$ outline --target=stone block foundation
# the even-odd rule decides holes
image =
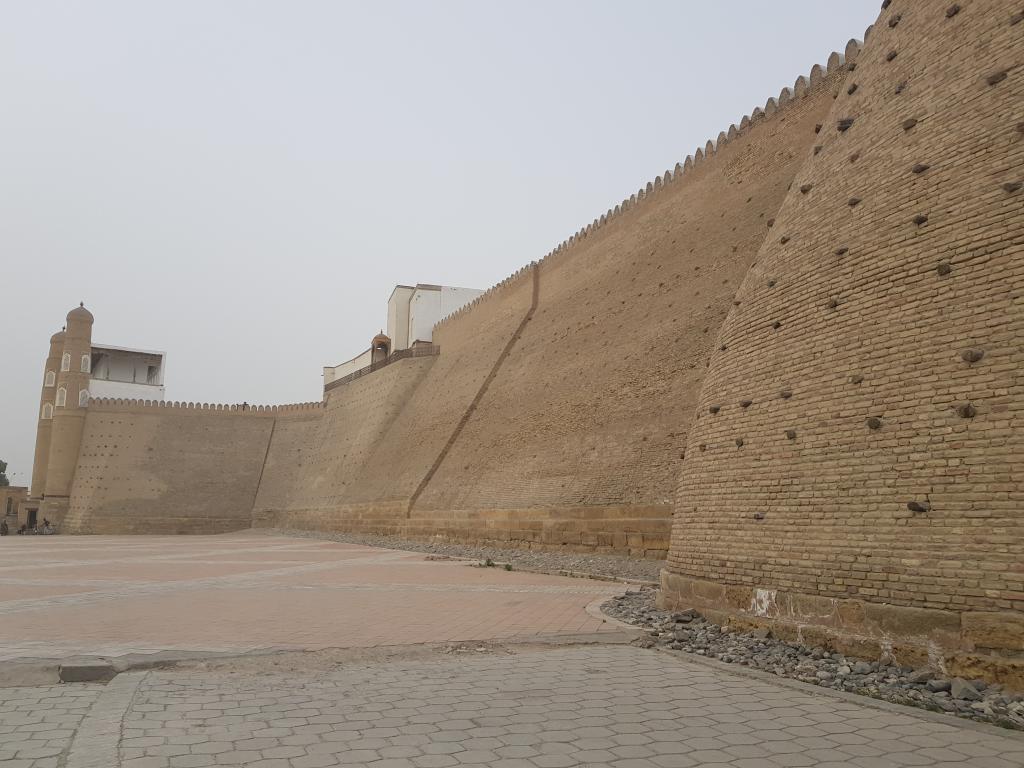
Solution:
[[[662,570],[659,607],[668,610],[695,608],[715,623],[740,630],[768,628],[776,638],[829,649],[860,658],[883,660],[909,666],[932,666],[953,677],[980,678],[1018,690],[1024,689],[1024,621],[1019,613],[971,611],[960,612],[824,597],[763,587],[725,584],[690,578]]]
[[[518,509],[446,510],[418,510],[408,513],[406,501],[387,502],[352,505],[332,509],[265,511],[254,515],[253,527],[268,527],[391,535],[423,540],[436,539],[480,545],[541,550],[625,555],[638,558],[664,559],[668,549],[671,520],[669,507],[662,505],[616,505]]]

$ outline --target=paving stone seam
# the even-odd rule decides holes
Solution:
[[[120,764],[119,751],[124,719],[130,709],[140,685],[148,673],[139,671],[120,674],[108,683],[90,708],[73,735],[64,768],[112,768]]]

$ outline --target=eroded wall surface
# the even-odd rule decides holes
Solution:
[[[250,528],[253,507],[275,419],[272,412],[214,410],[170,405],[93,401],[87,410],[68,514],[63,522],[63,531],[71,533],[215,533]]]
[[[485,529],[492,519],[534,520],[518,533],[528,540],[560,545],[566,543],[631,550],[638,554],[663,555],[677,473],[709,352],[734,295],[815,136],[814,129],[826,116],[846,72],[837,66],[828,78],[816,78],[813,88],[730,138],[722,136],[718,148],[695,167],[662,180],[638,201],[538,264],[538,305],[462,433],[413,509],[423,519],[442,514],[468,529]],[[473,319],[486,308],[486,301],[469,314]]]
[[[889,650],[909,662],[929,656],[967,677],[983,674],[1024,686],[1024,377],[1024,132],[1024,29],[1017,2],[962,2],[956,8],[924,0],[900,0],[883,11],[801,169],[719,335],[680,474],[669,568],[662,579],[667,603],[711,608],[818,642],[842,643],[870,656]]]

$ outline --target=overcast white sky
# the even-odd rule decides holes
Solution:
[[[14,484],[28,484],[47,339],[80,300],[95,314],[94,342],[166,350],[168,399],[214,402],[285,403],[320,399],[322,365],[338,363],[362,350],[386,321],[386,300],[394,284],[424,282],[486,288],[552,247],[794,81],[875,21],[879,0],[684,2],[515,1],[362,2],[223,0],[51,2],[47,0],[0,0],[0,457],[10,461]]]

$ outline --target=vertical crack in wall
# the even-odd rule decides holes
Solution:
[[[523,332],[527,323],[532,319],[539,302],[540,278],[539,263],[531,264],[533,282],[531,303],[523,318],[511,336],[461,418],[430,468],[417,487],[409,501],[406,517],[410,515],[416,503],[442,464],[467,424]]]

